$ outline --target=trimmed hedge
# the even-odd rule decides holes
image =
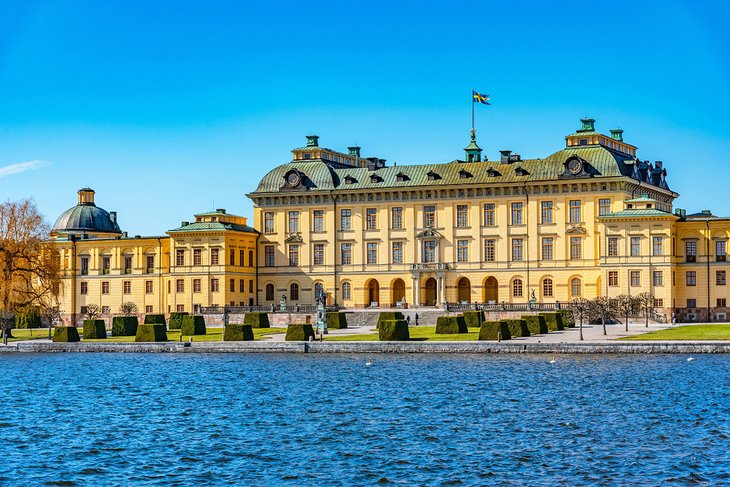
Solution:
[[[572,310],[566,309],[562,309],[558,311],[561,316],[564,328],[575,328],[575,322]]]
[[[437,334],[450,334],[467,333],[468,329],[465,320],[464,316],[438,316],[435,332]]]
[[[560,312],[549,313],[539,313],[539,315],[544,317],[549,331],[559,331],[564,330],[564,326],[562,320],[562,316]]]
[[[252,325],[252,328],[270,328],[270,323],[268,318],[268,314],[263,312],[254,312],[245,314],[244,319],[244,324]]]
[[[166,324],[158,323],[149,324],[145,323],[138,326],[135,338],[135,342],[163,342],[167,341]]]
[[[52,340],[54,342],[80,342],[80,337],[76,326],[69,326],[67,327],[59,327],[55,328],[54,334]]]
[[[181,331],[181,335],[189,336],[198,335],[206,335],[206,327],[204,317],[201,315],[188,315],[183,318],[183,321]]]
[[[524,319],[507,319],[509,320],[504,320],[507,324],[512,338],[519,337],[528,337],[531,335],[526,322]]]
[[[548,330],[546,322],[544,317],[539,315],[523,315],[522,319],[526,321],[528,329],[532,335],[541,334],[547,334]]]
[[[135,316],[128,317],[126,316],[118,316],[113,318],[112,325],[112,337],[121,336],[136,336],[138,325],[138,318]]]
[[[402,319],[398,319],[396,320],[387,320],[379,321],[379,341],[408,341],[410,338],[407,321]]]
[[[467,327],[476,328],[480,327],[484,321],[484,316],[483,311],[479,310],[477,311],[464,311],[463,316]]]
[[[38,328],[42,326],[41,318],[40,314],[37,309],[33,308],[28,311],[16,314],[14,318],[14,327],[23,329],[34,328]]]
[[[163,314],[147,314],[146,316],[145,314],[144,324],[166,324],[165,318]]]
[[[224,331],[223,341],[254,341],[254,336],[251,325],[241,324],[226,324]]]
[[[170,330],[177,329],[181,329],[182,327],[183,318],[189,314],[186,312],[171,312],[169,319],[168,327]]]
[[[391,321],[404,320],[405,318],[402,312],[395,311],[397,312],[380,312],[379,315],[377,324],[376,329],[380,329],[380,323],[384,321]]]
[[[488,340],[495,341],[499,339],[499,333],[501,333],[501,340],[507,340],[511,339],[510,331],[506,321],[485,321],[480,328],[479,338],[477,339],[484,341]]]
[[[83,336],[84,340],[89,339],[106,339],[107,337],[106,329],[104,320],[99,319],[93,320],[86,319],[83,323]]]
[[[339,312],[327,312],[326,315],[327,329],[347,329],[347,321],[346,317],[345,312],[337,311]]]
[[[315,336],[314,330],[312,324],[307,323],[303,324],[288,324],[287,331],[285,341],[309,341],[310,337],[314,338]]]

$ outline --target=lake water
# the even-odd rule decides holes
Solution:
[[[0,421],[0,485],[171,485],[194,484],[287,485],[639,485],[730,484],[730,356],[698,356],[690,363],[684,355],[613,356],[556,356],[557,363],[550,364],[550,356],[417,355],[190,354],[0,354],[0,399],[5,412]]]

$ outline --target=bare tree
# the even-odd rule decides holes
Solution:
[[[590,303],[587,299],[583,298],[576,298],[571,301],[570,306],[574,317],[578,319],[579,323],[579,332],[580,340],[583,341],[583,321],[589,318],[591,307]]]
[[[645,327],[649,328],[648,327],[649,317],[654,314],[656,308],[654,295],[649,292],[642,292],[636,296],[637,302],[637,307],[641,310],[645,317]]]
[[[138,308],[136,304],[132,302],[123,302],[120,306],[119,311],[121,315],[126,316],[132,316],[138,314]]]
[[[617,305],[614,299],[604,296],[594,298],[591,302],[591,316],[593,319],[600,320],[603,328],[603,336],[607,335],[606,325],[606,321],[614,319],[617,314]]]
[[[58,307],[54,306],[55,307],[47,307],[41,310],[42,321],[48,324],[48,336],[50,340],[52,337],[52,330],[56,325],[62,321],[61,317],[62,313]]]
[[[97,304],[91,303],[86,306],[86,309],[83,315],[86,319],[90,320],[94,320],[102,314],[102,308]]]
[[[616,304],[619,314],[625,318],[625,331],[628,331],[628,326],[629,316],[636,313],[637,307],[637,301],[635,297],[629,295],[623,294],[616,297]]]

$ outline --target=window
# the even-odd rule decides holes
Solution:
[[[131,281],[123,281],[123,294],[127,295],[130,294],[131,294]]]
[[[153,306],[151,305],[146,305],[145,308],[145,313],[149,313],[147,314],[153,313]]]
[[[176,311],[179,312],[184,312],[184,306],[183,304],[179,304],[177,305],[176,306]]]
[[[725,286],[726,284],[726,271],[724,270],[720,270],[716,271],[716,285],[719,286]]]
[[[352,209],[341,209],[340,214],[340,231],[346,231],[351,230],[351,221]]]
[[[693,240],[685,241],[685,250],[686,262],[696,262],[697,250],[697,242]]]
[[[324,255],[324,244],[314,244],[313,249],[314,249],[313,262],[314,265],[324,265],[325,256]]]
[[[211,250],[211,265],[219,265],[219,249],[215,248]]]
[[[254,282],[253,280],[249,280],[248,291],[249,293],[253,293],[254,291]]]
[[[423,227],[435,227],[435,206],[431,205],[427,205],[423,207]]]
[[[581,200],[569,200],[569,223],[575,224],[582,222],[581,215]]]
[[[607,250],[608,256],[617,256],[618,254],[618,238],[616,237],[609,237],[607,246],[608,248]]]
[[[275,267],[275,247],[271,245],[264,246],[264,267]]]
[[[599,214],[600,216],[607,215],[611,212],[610,209],[611,202],[610,199],[604,198],[600,199],[599,200]]]
[[[289,266],[298,266],[299,264],[299,249],[300,249],[299,245],[290,245],[289,248],[289,255],[288,253],[289,261]]]
[[[721,308],[725,308],[726,306],[726,298],[717,298],[716,305],[717,307]]]
[[[633,256],[640,256],[641,254],[641,237],[632,236],[630,239],[630,255]]]
[[[287,213],[289,218],[288,225],[289,233],[299,233],[299,211],[291,211]]]
[[[243,267],[245,264],[245,250],[243,249],[239,249],[239,266]]]
[[[210,288],[211,292],[219,292],[219,279],[217,278],[212,278],[210,282]]]
[[[571,294],[573,297],[577,297],[581,296],[581,282],[580,278],[575,278],[571,279],[570,284]]]
[[[662,287],[663,285],[663,271],[653,271],[653,286],[658,287]]]
[[[726,261],[726,255],[727,251],[726,246],[726,240],[717,240],[715,243],[715,251],[716,261],[720,262],[721,260],[722,262]]]
[[[366,230],[377,230],[377,208],[366,208]]]
[[[341,243],[341,265],[348,265],[352,264],[352,243]]]
[[[102,294],[108,295],[110,292],[110,285],[109,281],[103,281],[101,286],[101,290]]]
[[[663,237],[659,236],[656,236],[652,238],[653,244],[652,243],[653,250],[653,255],[656,256],[662,256],[663,254]]]
[[[367,252],[366,259],[367,257],[366,263],[369,264],[376,264],[377,262],[377,243],[372,242],[368,242],[367,245]]]
[[[179,293],[183,293],[184,291],[184,280],[182,279],[177,279],[176,282],[176,292]]]
[[[264,233],[270,234],[275,232],[275,227],[274,212],[264,212]]]
[[[570,260],[577,260],[582,258],[582,241],[581,237],[570,237]]]
[[[543,279],[542,287],[542,291],[543,297],[553,297],[553,283],[552,279],[548,278]]]
[[[347,300],[351,299],[351,286],[350,282],[343,282],[342,285],[342,298],[343,300]]]
[[[86,282],[81,282],[80,285],[80,294],[83,295],[87,295],[88,293],[88,283]]]
[[[132,260],[133,260],[132,256],[126,255],[125,255],[123,259],[124,265],[123,273],[126,274],[131,274],[132,272]]]
[[[436,241],[423,241],[423,263],[435,263],[435,255]]]
[[[402,213],[403,215],[402,207],[392,207],[391,210],[391,229],[403,229],[403,224]]]
[[[694,271],[687,271],[686,274],[686,286],[696,286],[696,272]]]
[[[89,271],[89,257],[87,256],[81,256],[80,261],[80,274],[83,275],[88,275]]]
[[[202,265],[202,249],[193,249],[193,264],[194,266],[198,266]]]
[[[244,293],[245,291],[245,281],[244,279],[240,279],[239,282],[239,291],[240,293]]]
[[[608,274],[608,285],[611,287],[616,287],[619,285],[618,272],[619,271],[609,271]]]
[[[177,249],[176,252],[176,266],[184,266],[185,249]]]
[[[153,255],[147,255],[146,258],[146,273],[153,273],[155,265],[154,260],[155,260]]]
[[[696,303],[696,299],[687,299],[687,308],[695,308],[697,307]]]
[[[522,225],[523,221],[522,220],[522,214],[523,204],[520,202],[512,202],[511,205],[511,225]]]
[[[229,291],[234,294],[236,286],[235,285],[235,279],[230,279],[229,282]]]
[[[293,302],[299,300],[299,287],[298,283],[292,283],[290,286],[290,298]]]
[[[522,297],[523,295],[523,284],[521,279],[514,279],[512,285],[512,296],[515,297]]]
[[[464,228],[469,226],[468,217],[468,205],[457,205],[457,227]]]
[[[168,280],[167,283],[167,292],[168,294],[171,293],[171,281]]]
[[[553,255],[554,237],[543,237],[542,239],[541,252],[541,256],[542,260],[553,260]]]
[[[109,315],[111,311],[111,310],[110,306],[102,306],[102,314],[107,315]]]
[[[457,262],[468,262],[469,258],[468,257],[468,240],[457,240]]]
[[[495,253],[495,249],[496,241],[493,239],[487,239],[484,243],[484,262],[494,262],[496,257]]]
[[[641,271],[636,271],[632,270],[631,272],[630,270],[630,286],[633,287],[640,287],[641,285]]]
[[[110,272],[110,264],[111,258],[108,256],[103,256],[102,259],[102,274],[109,274]]]
[[[553,224],[553,201],[541,201],[541,224]]]
[[[229,251],[229,264],[230,266],[234,266],[235,264],[235,249],[231,248]]]
[[[193,286],[193,292],[196,293],[200,293],[201,291],[201,279],[196,278],[195,280],[194,278],[192,282]]]
[[[512,241],[512,261],[523,261],[523,239],[519,238],[513,238]]]
[[[392,264],[403,264],[403,242],[392,242]]]
[[[495,203],[487,203],[483,205],[484,221],[484,226],[491,226],[495,225]]]
[[[273,301],[274,299],[275,289],[273,284],[270,283],[265,285],[265,299],[268,301]]]
[[[324,210],[313,210],[312,215],[313,221],[312,230],[315,232],[324,232]]]

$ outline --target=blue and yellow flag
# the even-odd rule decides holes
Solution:
[[[478,102],[486,105],[490,105],[490,95],[487,95],[481,94],[475,91],[472,91],[472,94],[473,102]]]

